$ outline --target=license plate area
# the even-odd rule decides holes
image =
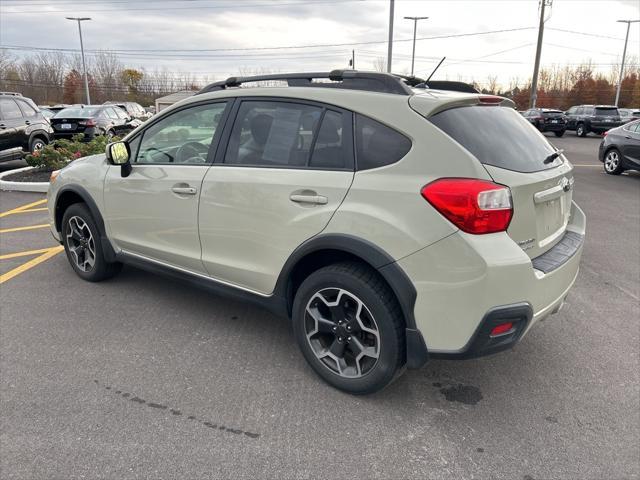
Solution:
[[[558,238],[565,231],[569,216],[571,201],[571,192],[565,192],[562,196],[543,202],[536,204],[536,226],[538,243],[538,247],[544,247]]]
[[[66,123],[62,123],[64,124],[60,124],[60,128],[64,130],[68,130],[72,129],[72,124]]]

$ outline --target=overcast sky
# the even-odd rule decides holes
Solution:
[[[218,78],[236,75],[242,69],[266,69],[275,71],[326,70],[345,67],[354,48],[357,69],[372,69],[377,58],[386,58],[390,0],[211,0],[84,1],[0,0],[0,47],[29,47],[59,49],[79,49],[77,26],[64,16],[90,16],[92,21],[82,23],[86,50],[106,49],[115,51],[125,65],[150,69],[161,68]],[[522,84],[531,75],[537,36],[538,0],[395,0],[395,14],[393,71],[402,73],[410,70],[413,24],[403,16],[427,16],[431,18],[419,22],[415,69],[417,75],[428,75],[443,55],[448,58],[434,78],[486,82],[489,75],[497,75],[503,85],[517,77]],[[591,59],[601,71],[608,72],[621,58],[626,27],[615,20],[640,18],[640,0],[554,0],[548,11],[541,65],[579,63]],[[631,25],[627,58],[640,58],[640,24]],[[466,36],[455,35],[521,29],[516,31]],[[315,45],[319,47],[269,49],[265,47],[301,47]],[[11,50],[17,56],[25,54],[24,50]],[[439,40],[427,37],[450,36]]]

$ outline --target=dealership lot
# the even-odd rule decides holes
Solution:
[[[575,163],[576,199],[587,215],[587,237],[581,272],[564,310],[536,327],[512,352],[464,362],[432,361],[423,369],[409,372],[383,392],[369,397],[353,397],[331,389],[312,373],[298,352],[287,323],[249,305],[218,298],[187,285],[127,267],[112,281],[94,285],[80,281],[68,264],[46,228],[22,229],[47,223],[42,194],[1,193],[0,212],[15,211],[0,218],[0,318],[1,470],[3,478],[79,477],[104,478],[199,478],[216,476],[250,478],[369,477],[562,478],[638,478],[639,422],[640,176],[636,171],[617,177],[605,175],[596,157],[598,137],[577,138],[570,132],[563,138],[548,137]],[[49,258],[23,266],[49,252]],[[14,209],[33,203],[25,212]]]

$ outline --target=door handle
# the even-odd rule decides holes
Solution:
[[[323,205],[328,203],[328,198],[324,196],[320,195],[313,195],[295,194],[291,194],[289,198],[292,202],[299,203],[314,204]]]
[[[173,192],[180,195],[194,195],[197,193],[197,189],[194,187],[188,187],[190,186],[184,187],[180,187],[176,186],[171,188],[172,192]]]
[[[25,124],[28,125],[32,124],[31,123],[29,120],[25,120]]]
[[[7,128],[5,124],[0,124],[0,129],[5,129]]]

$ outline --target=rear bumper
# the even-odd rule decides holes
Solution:
[[[430,356],[466,358],[495,352],[512,346],[524,336],[533,325],[559,309],[577,277],[583,245],[579,243],[571,254],[561,259],[556,267],[545,272],[534,268],[534,263],[518,245],[505,233],[478,236],[458,232],[398,262],[416,287],[417,295],[414,311],[417,327],[423,337]],[[517,306],[518,329],[498,344],[487,341],[487,329],[506,312],[513,316],[513,306]],[[583,212],[573,203],[568,231],[583,237],[585,230],[585,218]]]
[[[565,123],[559,123],[555,124],[551,123],[545,123],[541,128],[542,131],[564,131],[568,128],[567,127]]]
[[[623,125],[623,122],[591,122],[589,126],[589,130],[593,132],[601,133],[620,126]]]
[[[81,132],[69,132],[69,133],[61,131],[56,131],[51,135],[55,139],[70,139],[76,135],[84,135],[84,141],[88,141],[94,138],[98,133],[98,128],[88,128]]]

